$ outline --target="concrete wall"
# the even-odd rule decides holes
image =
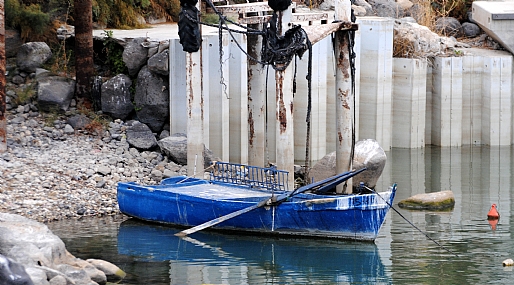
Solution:
[[[429,144],[446,147],[480,144],[499,146],[514,143],[514,127],[512,115],[514,104],[512,87],[514,82],[512,54],[502,51],[463,49],[460,57],[439,57],[428,59],[392,58],[392,43],[393,23],[391,19],[377,18],[360,19],[355,48],[357,54],[356,105],[357,139],[373,138],[386,150],[393,148],[421,148]],[[207,146],[225,161],[248,163],[248,105],[251,100],[248,96],[247,60],[231,38],[224,37],[224,64],[220,70],[217,34],[205,34],[203,44],[204,92],[206,108],[205,133]],[[315,162],[335,149],[335,89],[334,74],[335,66],[331,40],[327,38],[315,45],[313,54],[311,162]],[[185,132],[186,123],[185,81],[184,77],[185,57],[177,38],[170,41],[170,93],[171,133]],[[303,59],[296,61],[297,92],[294,96],[294,154],[296,163],[303,163],[305,158],[307,87],[305,77],[307,70],[307,55]],[[275,134],[275,87],[274,70],[270,68],[267,78],[267,107],[266,115],[267,129],[259,131],[267,140],[266,144],[265,161],[274,162],[276,149]],[[227,89],[220,84],[221,69]],[[239,34],[238,42],[245,44],[247,39]],[[266,81],[266,72],[260,75]]]

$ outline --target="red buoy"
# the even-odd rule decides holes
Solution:
[[[496,204],[492,204],[491,208],[487,214],[488,220],[495,220],[499,219],[500,216],[498,210],[497,212]]]

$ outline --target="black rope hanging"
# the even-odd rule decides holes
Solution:
[[[219,20],[218,24],[201,23],[198,10],[195,6],[198,0],[181,0],[181,11],[179,15],[179,32],[180,42],[183,46],[184,51],[189,52],[195,52],[199,50],[201,43],[201,36],[199,28],[199,24],[215,27],[219,29],[220,52],[220,64],[222,55],[221,44],[222,39],[221,34],[223,30],[227,31],[234,42],[243,53],[251,60],[260,64],[270,66],[277,71],[284,71],[295,57],[301,58],[307,50],[308,52],[308,70],[306,78],[308,85],[308,102],[306,120],[307,127],[306,150],[306,178],[308,177],[310,156],[310,140],[312,97],[312,45],[304,29],[299,25],[294,25],[281,36],[279,34],[278,24],[279,24],[277,12],[285,10],[292,4],[291,0],[272,0],[267,3],[275,11],[263,30],[253,29],[230,20],[220,13],[210,0],[205,0],[206,4],[218,15]],[[232,33],[254,34],[263,36],[263,44],[261,52],[261,60],[252,57],[239,43]],[[354,81],[355,67],[354,63],[355,55],[353,51],[353,32],[350,37],[350,59],[352,70],[352,92],[354,92]],[[296,93],[296,68],[294,72],[293,93]],[[232,29],[228,27],[228,22],[242,29]],[[355,142],[354,125],[353,127],[353,145]],[[352,21],[354,21],[353,10],[352,12]],[[220,82],[223,84],[223,77]]]

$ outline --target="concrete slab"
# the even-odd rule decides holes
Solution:
[[[505,48],[514,54],[514,33],[512,32],[514,29],[514,1],[474,1],[472,4],[472,19],[490,36],[498,42]]]

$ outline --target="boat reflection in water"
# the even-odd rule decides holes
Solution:
[[[296,283],[321,284],[368,283],[379,284],[391,284],[391,279],[381,261],[377,247],[372,243],[327,240],[270,238],[263,237],[219,234],[210,232],[199,232],[184,238],[175,236],[179,229],[158,225],[145,223],[130,219],[120,225],[118,236],[118,252],[145,262],[170,261],[170,284],[289,284]]]

